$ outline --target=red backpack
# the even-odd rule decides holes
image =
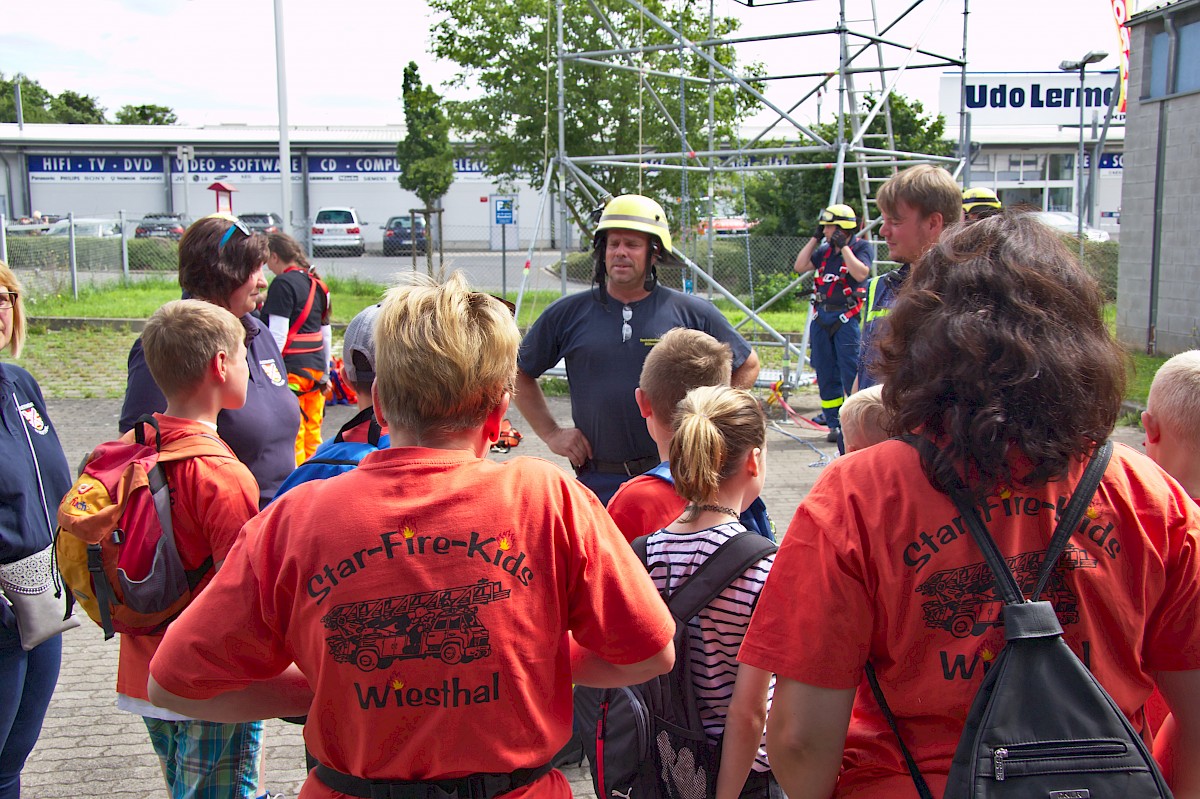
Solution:
[[[59,506],[55,549],[58,568],[70,592],[93,620],[104,629],[106,641],[116,633],[147,634],[160,632],[190,603],[200,582],[212,571],[214,564],[211,556],[195,570],[184,569],[173,533],[170,492],[163,464],[200,456],[235,458],[229,447],[215,435],[194,434],[161,447],[157,419],[148,415],[140,418],[132,431],[119,440],[99,445],[89,456],[85,468]],[[153,427],[153,439],[147,442],[146,426]]]

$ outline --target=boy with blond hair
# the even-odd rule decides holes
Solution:
[[[162,306],[148,321],[142,335],[146,361],[153,378],[167,399],[166,412],[156,414],[158,446],[166,450],[198,435],[211,439],[228,454],[203,454],[162,464],[171,492],[174,539],[184,568],[192,575],[200,574],[194,593],[202,593],[220,567],[245,522],[257,513],[259,489],[252,475],[217,435],[217,415],[223,410],[243,407],[249,376],[246,351],[246,330],[238,318],[224,308],[199,300],[177,300]],[[144,635],[121,635],[117,681],[117,708],[142,715],[161,765],[171,798],[207,799],[252,798],[258,795],[262,722],[230,724],[200,720],[152,706],[146,693],[150,662],[163,640],[163,633]],[[132,441],[134,430],[125,435]]]
[[[853,452],[886,441],[890,436],[888,429],[890,417],[882,401],[882,385],[876,384],[851,395],[846,401],[842,409],[842,429],[846,453]]]
[[[474,291],[457,272],[444,285],[415,274],[387,293],[374,326],[375,361],[374,408],[391,435],[391,447],[368,454],[354,471],[294,487],[247,525],[217,580],[171,627],[151,666],[150,696],[158,703],[184,713],[231,721],[308,714],[305,742],[318,761],[300,793],[304,797],[454,795],[487,798],[504,794],[570,799],[570,785],[549,763],[570,735],[571,683],[616,687],[643,682],[672,668],[674,623],[648,575],[590,490],[549,462],[520,456],[499,464],[485,458],[509,407],[520,335],[511,313],[498,299]]]
[[[1193,499],[1200,498],[1200,350],[1192,350],[1174,356],[1164,363],[1154,376],[1148,396],[1146,409],[1141,415],[1145,436],[1144,444],[1147,454],[1180,483]]]
[[[635,393],[636,402],[662,462],[651,470],[623,484],[608,503],[608,512],[628,541],[655,532],[678,517],[686,503],[676,492],[668,464],[674,417],[679,402],[694,388],[730,384],[732,359],[730,347],[704,332],[683,328],[676,328],[667,332],[647,355]],[[756,499],[741,520],[747,528],[773,539],[773,530],[761,499]]]

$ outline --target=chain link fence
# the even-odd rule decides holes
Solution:
[[[728,290],[755,309],[784,289],[796,278],[793,268],[796,257],[809,239],[800,237],[744,236],[720,236],[713,242],[711,257],[706,239],[698,238],[680,243],[680,248],[694,263]],[[1115,302],[1116,294],[1119,243],[1085,241],[1083,263],[1099,281],[1107,301]],[[570,254],[567,263],[568,279],[589,283],[594,271],[590,252]],[[659,266],[660,280],[674,287],[691,288],[691,269],[685,266]],[[881,275],[898,267],[896,262],[889,260],[887,245],[882,242],[871,242],[874,255],[874,271]],[[789,293],[779,298],[771,307],[781,311],[797,306],[802,301]],[[1071,252],[1077,251],[1078,241],[1072,236],[1063,236]],[[704,291],[706,287],[700,284],[695,290]]]
[[[138,236],[138,223],[119,214],[103,217],[65,218],[50,224],[13,224],[0,215],[0,258],[20,273],[24,283],[36,292],[131,276],[172,273],[177,270],[178,240],[168,236]],[[741,235],[715,237],[711,244],[704,236],[691,235],[676,244],[686,256],[728,290],[755,309],[780,292],[794,280],[793,264],[808,239],[804,237]],[[446,253],[473,251],[522,253],[529,248],[528,233],[523,237],[513,225],[501,235],[496,227],[444,224],[441,231]],[[427,247],[434,253],[434,263],[438,263],[436,221],[431,232],[402,243],[367,240],[366,257],[391,256],[406,262],[415,259],[418,270],[424,267]],[[1115,301],[1119,243],[1085,241],[1084,263],[1099,280],[1108,301]],[[585,284],[592,282],[593,264],[589,245],[583,252],[577,244],[569,249],[566,266],[567,279]],[[662,283],[685,290],[706,291],[706,285],[696,285],[690,268],[683,266],[659,266]],[[885,273],[898,265],[888,260],[887,244],[872,241],[876,273]],[[780,297],[771,307],[783,312],[801,301],[790,292]],[[537,244],[540,251],[555,251],[556,247],[543,230]],[[1064,237],[1072,251],[1078,246],[1074,237]],[[73,243],[69,232],[74,225]]]
[[[77,290],[80,285],[104,282],[137,275],[174,273],[178,265],[178,241],[171,237],[139,237],[137,220],[128,220],[122,211],[112,215],[76,217],[72,214],[52,222],[15,223],[0,215],[0,258],[16,271],[28,290],[41,293],[69,288]]]

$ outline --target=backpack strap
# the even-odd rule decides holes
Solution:
[[[884,696],[875,671],[873,665],[868,661],[865,666],[865,674],[873,694],[882,712],[898,743],[920,799],[932,799],[932,794],[911,753],[901,735],[895,718]]]
[[[743,531],[729,538],[701,563],[697,570],[673,591],[667,601],[672,614],[684,621],[689,621],[738,578],[753,564],[777,550],[777,546],[762,536],[749,531]],[[633,547],[640,560],[647,566],[647,536],[641,536],[633,541]]]
[[[137,419],[132,430],[134,441],[141,445],[153,445],[158,452],[159,463],[177,461],[199,456],[214,456],[236,458],[226,442],[217,435],[210,433],[198,433],[187,435],[165,445],[161,445],[161,433],[157,418],[151,414],[144,414]],[[154,431],[153,440],[148,439],[145,426],[150,426]]]
[[[288,334],[283,341],[283,348],[279,351],[285,355],[296,355],[317,352],[313,349],[302,349],[298,346],[294,351],[291,346],[298,339],[306,344],[311,344],[320,340],[322,336],[319,329],[323,324],[330,311],[329,288],[317,275],[314,271],[301,269],[297,266],[291,266],[283,272],[300,272],[308,278],[308,298],[300,311],[300,315],[288,330]],[[308,318],[308,314],[312,313],[312,301],[316,298],[318,285],[325,295],[325,310],[317,331],[309,334],[300,335],[300,330]]]
[[[380,439],[382,435],[382,429],[378,422],[373,407],[368,407],[358,413],[341,427],[333,440],[336,443],[344,443],[344,433],[355,428],[363,423],[369,421],[367,443],[378,449]]]
[[[1111,456],[1113,444],[1107,441],[1096,449],[1080,481],[1073,492],[1055,529],[1039,572],[1039,580],[1032,598],[1035,601],[1048,580],[1071,535],[1078,525],[1086,508],[1094,495]],[[948,489],[964,522],[982,552],[995,581],[998,592],[1007,604],[1024,604],[1025,599],[1003,555],[980,518],[975,504],[967,497],[962,482],[957,480]]]
[[[202,456],[211,456],[229,458],[237,458],[224,441],[215,434],[203,433],[198,433],[186,436],[166,444],[159,449],[159,463],[174,462]]]
[[[286,334],[285,341],[282,351],[286,352],[290,348],[293,341],[310,314],[313,304],[318,281],[315,276],[297,267],[289,267],[285,272],[297,271],[302,273],[310,278],[309,292],[304,306]]]
[[[1112,455],[1113,445],[1111,441],[1105,441],[1094,453],[1066,507],[1052,538],[1031,600],[1036,602],[1046,585],[1053,570],[1072,534],[1076,530],[1085,511],[1095,494]]]

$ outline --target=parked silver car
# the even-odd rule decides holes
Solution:
[[[362,256],[365,251],[363,230],[365,224],[353,207],[326,207],[318,210],[311,231],[314,256],[334,251],[345,251],[356,256]]]
[[[87,218],[75,218],[74,223],[76,237],[100,238],[117,237],[121,236],[121,227],[119,222],[111,219]],[[62,219],[50,225],[44,236],[68,236],[72,220]]]
[[[1072,235],[1077,235],[1079,228],[1079,217],[1074,213],[1062,211],[1035,212],[1035,217],[1044,224],[1058,231]],[[1099,242],[1109,241],[1111,235],[1106,231],[1089,226],[1085,223],[1083,227],[1083,235],[1087,240]]]

